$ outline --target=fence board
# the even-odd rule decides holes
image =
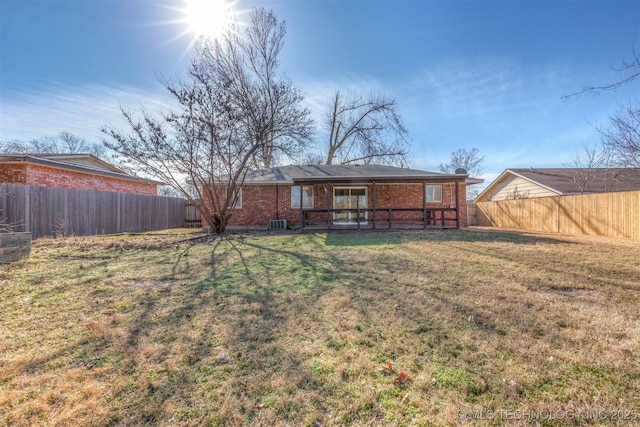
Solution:
[[[640,191],[629,191],[583,195],[550,197],[486,202],[477,202],[478,225],[558,233],[595,235],[635,239],[640,240]]]
[[[31,249],[31,233],[0,233],[0,263],[6,263],[15,261],[19,259],[28,257]]]
[[[185,217],[185,227],[193,227],[197,228],[202,226],[202,218],[200,212],[195,205],[188,201],[186,201],[185,210],[186,208]]]
[[[61,235],[87,235],[156,230],[181,227],[185,224],[185,200],[180,198],[55,188],[29,186],[18,184],[0,183],[0,221],[12,225],[13,231],[20,232],[31,232],[34,238]]]

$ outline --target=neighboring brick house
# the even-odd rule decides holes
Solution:
[[[90,154],[0,154],[0,182],[25,184],[26,185],[112,192],[128,193],[150,195],[157,195],[159,182],[130,175],[118,168]]]
[[[367,228],[417,227],[432,228],[456,228],[466,226],[466,185],[483,182],[477,179],[469,178],[467,174],[446,174],[379,165],[291,165],[250,172],[246,177],[228,227],[271,228],[289,227],[344,228],[358,227]]]

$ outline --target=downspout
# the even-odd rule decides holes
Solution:
[[[279,186],[280,185],[276,184],[276,189],[275,208],[276,213],[275,218],[277,220],[281,219],[279,217]]]
[[[300,226],[302,230],[304,227],[304,221],[303,202],[303,185],[301,184],[299,185],[300,189],[300,193],[299,191],[300,199]]]
[[[331,187],[331,183],[327,181],[325,189],[327,197],[327,229],[331,229],[331,223],[332,219],[331,210],[332,205],[333,193]]]
[[[459,182],[457,181],[456,180],[455,184],[456,214],[456,228],[459,229],[460,227],[460,213],[459,192]]]
[[[377,182],[373,181],[372,186],[372,205],[373,203],[372,210],[372,217],[373,215],[372,221],[372,225],[373,229],[376,229],[376,203],[377,199],[376,194],[376,183]]]
[[[427,228],[428,219],[427,218],[427,212],[426,191],[426,182],[422,182],[422,189],[423,209],[423,229]]]

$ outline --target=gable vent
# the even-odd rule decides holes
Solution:
[[[287,221],[285,220],[270,220],[269,224],[268,229],[279,229],[286,230],[287,228]]]

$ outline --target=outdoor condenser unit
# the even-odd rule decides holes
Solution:
[[[287,221],[285,220],[270,220],[269,224],[268,229],[279,229],[286,230],[287,228]]]

